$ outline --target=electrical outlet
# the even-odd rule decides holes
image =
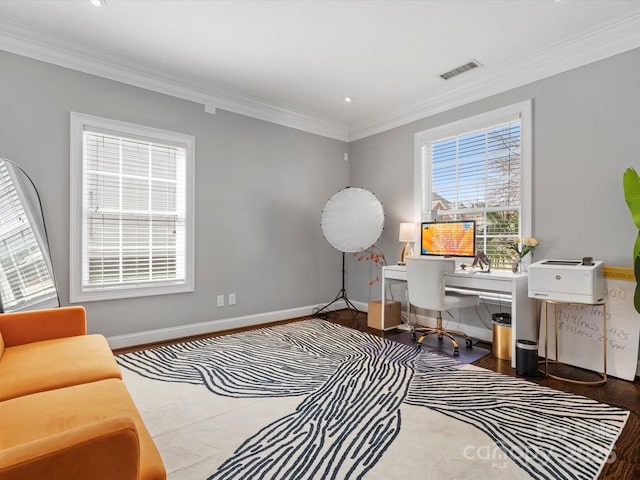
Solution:
[[[231,305],[235,305],[236,303],[236,294],[234,293],[230,293],[228,296],[228,304]]]
[[[217,307],[222,307],[226,304],[225,303],[224,295],[218,295],[217,298]]]

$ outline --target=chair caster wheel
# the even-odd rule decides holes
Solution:
[[[471,339],[466,339],[466,347],[468,348],[472,348],[473,344]]]
[[[412,341],[415,342],[417,338],[417,336],[415,332],[412,332],[411,335]]]
[[[453,353],[454,357],[455,357],[459,356],[459,352],[458,348],[455,348]]]
[[[441,341],[443,340],[443,335],[439,334],[438,336],[438,340]]]
[[[422,346],[421,342],[420,344],[419,342],[416,346],[416,350],[420,351]]]

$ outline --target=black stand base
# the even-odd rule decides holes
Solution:
[[[342,256],[342,287],[339,291],[335,298],[329,303],[320,308],[312,314],[317,318],[322,318],[324,319],[329,318],[333,311],[328,308],[335,303],[340,300],[344,300],[346,306],[351,312],[353,320],[356,320],[358,314],[361,313],[349,299],[348,299],[345,287],[345,254],[343,251]]]
[[[335,303],[340,300],[344,300],[345,304],[352,314],[352,318],[355,320],[358,314],[361,313],[346,296],[346,291],[343,287],[337,295],[334,300],[317,310],[313,315],[314,317],[318,318],[322,318],[326,319],[334,312],[328,308]]]

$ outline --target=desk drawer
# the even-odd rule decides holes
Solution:
[[[384,270],[383,274],[386,280],[392,280],[407,281],[407,276],[406,269],[400,270],[392,269],[385,267],[384,266]]]
[[[487,274],[475,273],[477,274],[469,274],[445,275],[445,285],[449,287],[456,287],[490,291],[512,293],[512,283],[510,280],[494,278],[487,276],[482,276]]]

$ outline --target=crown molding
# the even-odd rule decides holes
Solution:
[[[469,81],[473,75],[475,80],[462,84],[444,86],[419,103],[374,117],[349,124],[349,142],[364,138],[379,133],[512,89],[640,47],[640,8],[633,15],[629,15],[589,32],[578,35],[570,39],[511,62],[492,67],[487,67],[466,73],[463,78]]]
[[[347,142],[358,140],[472,102],[636,48],[640,47],[640,8],[632,14],[512,62],[467,72],[464,83],[455,78],[422,101],[400,109],[364,119],[348,125],[311,112],[246,95],[221,86],[186,77],[179,72],[162,71],[141,59],[129,60],[123,52],[109,51],[86,42],[79,42],[68,36],[54,35],[5,19],[0,19],[0,49],[16,54],[201,104],[207,112],[214,114],[217,108],[311,133]]]
[[[87,42],[78,42],[71,38],[44,32],[4,19],[0,19],[0,49],[16,54],[64,67],[194,102],[202,104],[207,112],[214,114],[217,108],[315,134],[347,142],[348,132],[346,123],[337,122],[325,117],[287,105],[282,105],[255,97],[250,96],[216,85],[189,78],[177,72],[170,72],[158,69],[141,59],[131,60],[122,52],[110,51]]]

